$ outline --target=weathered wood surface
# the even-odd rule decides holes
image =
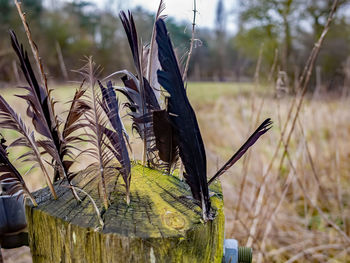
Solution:
[[[211,201],[216,213],[215,219],[204,224],[201,219],[201,210],[192,200],[188,198],[191,194],[187,185],[174,176],[166,175],[136,164],[132,169],[131,198],[130,206],[126,206],[124,189],[119,178],[118,184],[110,196],[111,204],[108,210],[103,214],[104,228],[100,228],[96,214],[89,198],[80,194],[83,200],[80,204],[75,201],[69,189],[62,186],[55,185],[59,199],[53,201],[47,188],[34,193],[39,205],[36,209],[27,204],[26,211],[33,262],[114,262],[221,262],[223,252],[224,230],[224,217],[221,187],[219,183],[212,184],[211,190],[213,194]],[[83,188],[97,203],[101,209],[102,205],[99,201],[96,182],[85,178],[80,185],[88,184]]]

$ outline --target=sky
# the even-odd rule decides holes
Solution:
[[[170,16],[174,17],[179,20],[192,21],[193,17],[193,0],[165,0],[166,9],[164,13],[168,14]],[[198,13],[197,20],[197,25],[200,27],[208,27],[212,28],[214,27],[216,8],[217,4],[217,0],[196,0]],[[131,0],[133,6],[140,5],[149,10],[154,11],[158,8],[159,0]],[[226,12],[230,12],[233,8],[232,6],[235,1],[229,0],[225,0],[224,4]]]
[[[187,21],[192,24],[193,16],[193,0],[164,0],[166,7],[164,13],[174,18],[179,21]],[[196,0],[198,13],[196,23],[198,27],[205,27],[214,28],[216,8],[218,0]],[[120,0],[121,5],[123,9],[133,8],[137,6],[141,6],[147,10],[156,13],[160,0]],[[227,29],[231,32],[235,32],[237,28],[235,25],[234,17],[234,10],[237,5],[237,0],[224,0],[224,4],[225,10],[227,14],[231,14],[227,20]],[[92,0],[103,7],[103,1]]]

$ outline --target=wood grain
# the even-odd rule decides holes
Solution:
[[[191,193],[188,186],[175,176],[163,174],[159,171],[154,170],[135,164],[132,169],[131,188],[131,202],[128,207],[125,201],[125,192],[121,179],[110,178],[109,186],[110,206],[103,214],[104,228],[99,227],[98,219],[90,200],[87,196],[80,195],[82,202],[78,204],[67,187],[55,185],[59,200],[53,200],[46,188],[33,193],[39,204],[37,208],[27,205],[26,210],[33,262],[200,262],[221,262],[223,249],[224,229],[223,201],[220,183],[212,184],[211,190],[213,194],[211,201],[216,214],[215,219],[206,223],[201,221],[201,210],[190,197]],[[98,182],[80,174],[76,179],[85,191],[94,199],[101,211],[103,206],[98,197]]]

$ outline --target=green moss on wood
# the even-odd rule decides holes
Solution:
[[[56,200],[51,199],[47,188],[34,193],[40,205],[36,208],[28,205],[26,209],[29,228],[30,244],[34,262],[152,262],[221,262],[223,250],[224,228],[224,222],[223,201],[220,183],[213,183],[210,190],[215,194],[211,197],[212,206],[216,212],[215,219],[206,223],[201,221],[201,209],[187,196],[191,196],[188,186],[177,178],[139,165],[134,165],[132,169],[131,200],[130,207],[125,204],[125,191],[120,177],[114,190],[115,183],[111,182],[110,195],[111,206],[103,215],[105,225],[103,229],[99,228],[98,219],[89,198],[84,198],[82,203],[77,203],[66,187],[55,186],[60,199]],[[98,199],[97,182],[87,178],[77,177],[81,185],[85,185],[84,190],[92,196],[101,209],[102,205]]]

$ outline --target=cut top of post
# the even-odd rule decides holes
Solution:
[[[33,207],[31,209],[46,213],[53,217],[61,219],[66,222],[80,227],[93,229],[102,233],[111,233],[127,237],[152,238],[164,238],[180,236],[184,236],[188,230],[190,230],[203,223],[201,216],[201,209],[191,197],[191,193],[188,185],[176,176],[164,174],[160,171],[147,168],[137,164],[132,167],[131,176],[130,196],[131,200],[129,207],[126,203],[125,198],[125,191],[121,177],[117,180],[117,184],[113,183],[109,183],[110,187],[110,207],[104,212],[102,212],[102,218],[104,222],[104,226],[101,230],[98,217],[90,198],[84,194],[79,194],[83,202],[79,203],[74,199],[69,188],[55,184],[58,196],[58,200],[53,200],[47,188],[35,192],[34,195],[39,204],[37,208]],[[100,201],[98,191],[98,182],[88,177],[84,178],[81,174],[75,180],[81,187],[96,203],[100,211],[103,207]],[[223,213],[223,201],[220,182],[217,182],[211,185],[210,190],[213,194],[211,198],[212,206],[216,213]]]

